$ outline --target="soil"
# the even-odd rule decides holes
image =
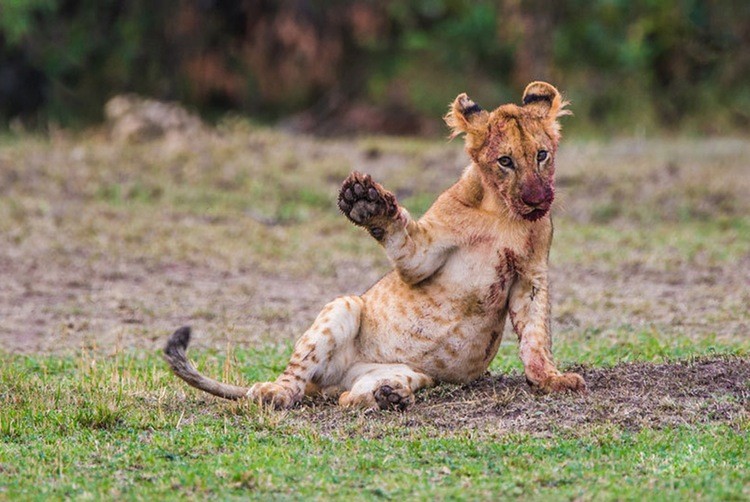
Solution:
[[[614,425],[627,430],[708,423],[723,423],[737,425],[750,419],[750,359],[737,357],[707,357],[663,364],[639,363],[622,364],[609,368],[590,368],[576,367],[567,369],[580,372],[587,382],[587,392],[580,394],[541,394],[531,389],[522,375],[487,375],[470,384],[459,386],[442,385],[418,394],[417,402],[405,413],[393,411],[379,412],[380,420],[360,422],[356,433],[377,434],[384,424],[423,428],[445,432],[471,431],[485,433],[518,433],[551,434],[554,430],[574,433],[592,427]],[[336,408],[331,400],[309,399],[300,409],[293,412],[293,420],[312,421],[329,433],[341,430],[350,413]]]

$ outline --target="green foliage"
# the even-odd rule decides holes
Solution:
[[[171,70],[164,51],[164,42],[155,26],[164,24],[169,9],[160,3],[140,1],[122,3],[116,0],[79,0],[63,8],[56,0],[13,0],[3,3],[3,14],[0,18],[0,40],[4,39],[7,51],[22,51],[31,66],[41,70],[49,86],[48,90],[47,115],[63,123],[89,121],[100,118],[102,105],[112,95],[126,90],[158,95],[161,91],[159,84]]]
[[[35,14],[53,12],[57,6],[56,0],[4,0],[0,8],[0,33],[10,45],[14,45],[19,44],[22,40],[34,27],[34,18]]]
[[[4,52],[21,51],[24,63],[40,70],[49,83],[45,115],[64,122],[98,119],[103,102],[112,94],[128,91],[183,101],[207,111],[234,109],[270,117],[319,105],[344,96],[347,102],[369,102],[381,106],[397,106],[434,117],[457,92],[466,91],[490,105],[517,98],[521,85],[534,78],[554,80],[573,100],[578,119],[574,128],[589,125],[614,130],[685,126],[707,132],[748,128],[750,66],[742,55],[747,43],[750,4],[739,0],[725,0],[709,3],[698,0],[568,0],[550,4],[533,0],[520,1],[416,0],[383,3],[315,1],[307,9],[295,3],[204,6],[188,3],[176,7],[166,2],[74,0],[63,5],[55,0],[9,0],[3,3],[0,18],[0,61]],[[300,42],[280,32],[280,19],[294,19]]]
[[[633,105],[628,96],[648,100],[662,125],[672,125],[689,116],[722,115],[716,108],[724,108],[736,125],[746,126],[747,114],[741,111],[740,101],[747,99],[746,87],[742,82],[747,76],[750,68],[737,62],[730,56],[741,48],[742,33],[750,15],[750,10],[745,3],[725,2],[720,6],[699,1],[667,0],[640,2],[623,2],[602,0],[593,2],[569,1],[562,10],[563,21],[555,28],[555,63],[572,75],[579,73],[589,81],[587,88],[576,90],[592,93],[591,99],[580,99],[575,102],[583,105],[586,114],[596,122],[602,121],[608,113],[615,116],[624,115]]]

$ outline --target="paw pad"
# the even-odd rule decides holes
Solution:
[[[343,183],[339,194],[338,205],[341,211],[355,224],[368,227],[372,227],[371,232],[376,239],[381,239],[384,235],[384,230],[376,225],[375,220],[394,217],[398,211],[397,203],[394,195],[372,180],[370,175],[353,172]]]
[[[413,395],[409,389],[399,386],[393,386],[387,383],[380,386],[374,392],[374,396],[379,408],[382,409],[395,409],[401,411],[405,410],[413,403],[414,399]]]

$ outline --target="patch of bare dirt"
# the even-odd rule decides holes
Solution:
[[[616,425],[628,430],[708,423],[735,424],[750,417],[750,359],[737,357],[715,357],[659,364],[641,363],[623,364],[610,368],[570,368],[581,373],[587,381],[588,392],[584,394],[562,394],[542,395],[531,390],[522,375],[489,375],[464,386],[439,386],[419,394],[416,404],[405,413],[382,412],[360,422],[353,433],[359,434],[376,433],[385,424],[432,429],[442,433],[467,431],[506,433],[518,432],[545,434],[554,431],[577,431],[596,426]],[[293,420],[313,422],[327,432],[341,431],[343,424],[348,424],[347,415],[353,412],[341,411],[331,403],[311,400],[307,406],[293,412]]]
[[[61,138],[0,148],[0,350],[13,353],[56,353],[76,351],[83,347],[158,350],[170,332],[184,323],[196,327],[198,346],[255,345],[270,340],[292,340],[301,334],[325,303],[338,295],[363,291],[385,272],[386,261],[372,241],[367,253],[338,260],[334,270],[313,269],[307,275],[290,271],[293,260],[280,261],[272,271],[255,266],[257,252],[245,245],[275,234],[288,236],[292,227],[275,227],[273,221],[259,223],[251,206],[246,215],[231,211],[215,216],[198,217],[183,208],[154,205],[156,213],[145,218],[128,209],[129,200],[107,201],[107,187],[153,187],[138,192],[146,198],[192,179],[196,190],[233,180],[236,175],[252,177],[274,173],[268,184],[280,183],[303,165],[318,162],[309,182],[331,193],[330,219],[335,219],[335,188],[351,169],[370,173],[405,201],[413,197],[429,200],[456,180],[467,161],[459,142],[445,144],[386,139],[324,140],[239,129],[189,143],[191,148],[170,153],[172,147],[155,143],[135,148],[114,146],[102,139]],[[690,252],[671,242],[641,249],[651,239],[643,211],[670,222],[685,216],[703,223],[748,213],[747,141],[718,139],[702,141],[624,141],[563,144],[557,161],[561,206],[555,215],[556,235],[553,251],[568,250],[566,260],[552,259],[551,272],[554,332],[562,335],[627,326],[652,329],[668,337],[677,335],[735,343],[747,337],[749,323],[750,253],[734,259],[720,258],[726,248],[746,249],[741,232],[717,232],[721,240],[697,241]],[[631,243],[603,244],[611,255],[605,260],[588,260],[584,251],[603,246],[596,237],[579,244],[574,238],[579,225],[595,222],[611,233],[635,227],[648,238]],[[336,249],[337,227],[331,226],[324,246],[305,245],[321,256]]]
[[[661,269],[659,264],[648,264],[633,262],[579,264],[575,266],[560,266],[553,261],[550,265],[552,297],[553,333],[576,332],[594,328],[615,329],[626,326],[632,329],[651,330],[697,339],[715,336],[717,340],[736,340],[750,331],[750,313],[746,307],[750,298],[750,254],[733,262],[726,262],[719,265],[698,265],[688,262],[677,264],[667,271]]]

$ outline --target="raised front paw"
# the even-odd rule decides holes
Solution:
[[[586,391],[586,384],[583,378],[579,374],[570,372],[559,375],[554,375],[546,378],[537,385],[539,389],[545,392],[562,392],[569,391],[582,392]]]
[[[387,219],[395,217],[398,212],[398,205],[394,194],[386,190],[380,185],[372,180],[371,175],[352,172],[343,183],[339,194],[338,205],[340,209],[353,223],[370,228],[375,227],[381,228]]]
[[[299,401],[299,397],[290,389],[274,382],[261,382],[253,385],[247,393],[247,397],[252,400],[265,405],[269,405],[279,409],[292,407]]]

